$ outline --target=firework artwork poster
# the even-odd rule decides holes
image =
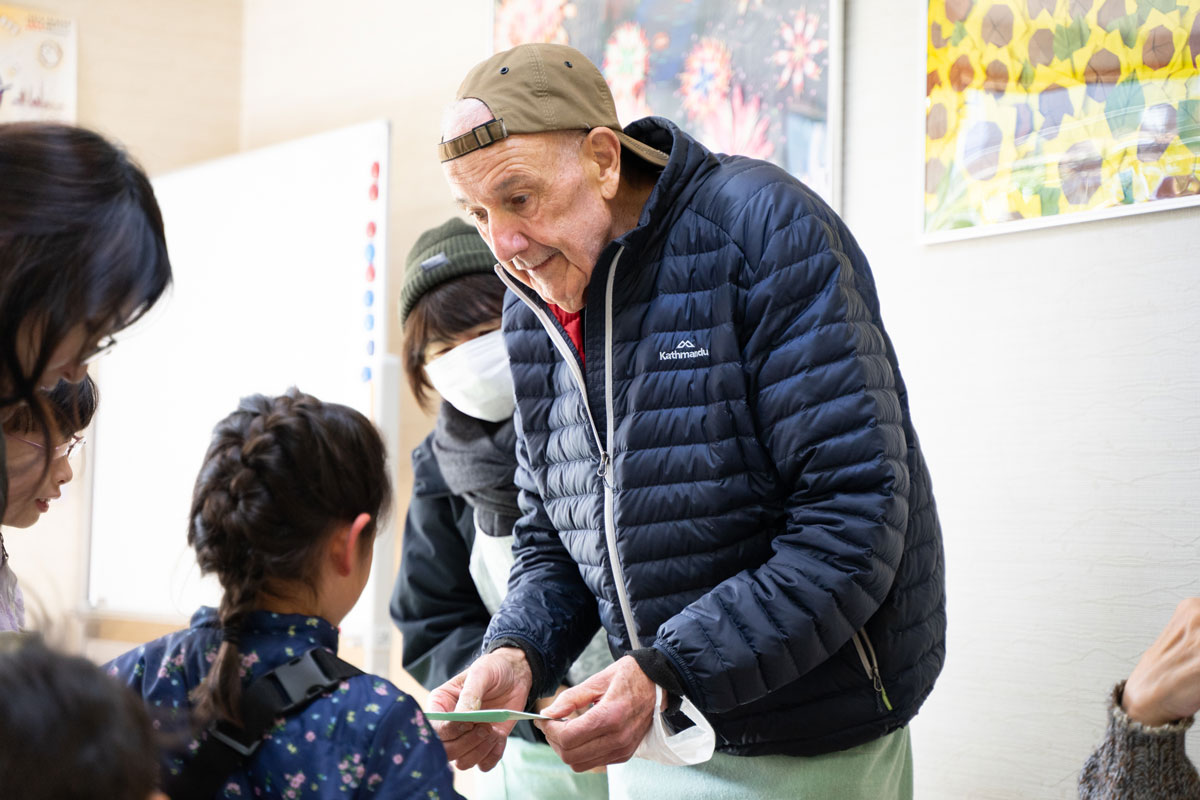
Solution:
[[[769,160],[791,172],[837,209],[839,200],[841,140],[842,0],[497,0],[494,6],[493,46],[496,52],[527,42],[553,42],[574,46],[600,67],[610,86],[622,125],[652,114],[668,118],[711,150]]]
[[[75,21],[60,15],[0,4],[0,123],[19,121],[49,121],[71,123],[75,122],[77,97],[77,38]]]
[[[1200,0],[929,0],[927,17],[924,140],[924,240],[935,242],[1200,204]]]

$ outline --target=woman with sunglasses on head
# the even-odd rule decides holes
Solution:
[[[33,419],[29,439],[49,445],[51,420],[36,399],[38,389],[51,389],[62,380],[78,382],[85,376],[88,362],[112,346],[114,335],[141,317],[162,295],[172,279],[161,216],[149,179],[128,155],[96,133],[75,127],[42,123],[0,124],[0,424],[24,406]],[[8,480],[0,473],[0,515],[6,506]],[[44,451],[43,468],[52,467],[51,449]],[[0,437],[0,465],[5,464],[4,439]]]
[[[5,462],[8,478],[8,503],[2,521],[3,528],[29,528],[49,509],[50,502],[61,495],[61,487],[72,480],[73,472],[69,458],[84,440],[79,434],[90,423],[98,402],[98,389],[89,375],[84,380],[75,384],[62,381],[50,392],[40,393],[37,400],[46,410],[49,421],[49,445],[46,444],[30,406],[19,406],[2,425],[6,448]],[[0,532],[0,631],[20,631],[25,625],[23,597],[10,564],[2,532]],[[49,468],[44,465],[48,456],[50,460]]]
[[[426,688],[433,689],[465,670],[477,656],[491,615],[503,598],[512,561],[512,527],[521,514],[517,500],[513,388],[500,326],[506,288],[493,271],[494,257],[476,230],[457,218],[423,233],[409,252],[400,303],[404,366],[414,398],[426,407],[435,391],[441,398],[435,430],[412,454],[414,485],[402,540],[401,561],[390,612],[402,635],[402,664]],[[608,798],[606,775],[594,773],[577,774],[567,767],[528,721],[517,724],[498,768],[476,778],[474,787],[477,800],[515,796]],[[579,681],[612,663],[604,637],[599,634],[578,660],[567,678]]]

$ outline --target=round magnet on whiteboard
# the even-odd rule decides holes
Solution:
[[[371,368],[369,366],[363,368],[362,375],[362,379],[364,382],[368,382],[371,380],[372,376]]]
[[[375,279],[375,270],[372,263],[368,265],[366,272],[366,280],[369,282],[373,282]]]
[[[370,356],[374,356],[375,344],[373,340],[369,340],[366,347],[367,355]]]
[[[376,225],[373,221],[367,223],[367,237],[374,237],[376,233]]]
[[[374,318],[373,314],[366,314],[364,321],[364,326],[366,330],[373,330],[374,324]]]
[[[368,244],[365,251],[366,257],[369,262],[373,262],[375,255],[375,249],[373,244]]]
[[[371,167],[371,177],[374,179],[378,178],[380,171],[380,166],[379,162],[374,162]]]
[[[373,305],[374,297],[374,293],[370,290],[366,290],[364,297],[364,304],[369,307]]]
[[[378,198],[378,186],[374,184],[369,188],[369,199],[373,201]]]

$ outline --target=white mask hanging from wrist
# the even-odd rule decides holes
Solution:
[[[671,766],[696,765],[711,760],[715,749],[715,732],[711,724],[688,698],[682,697],[680,711],[695,724],[679,732],[673,732],[665,723],[661,709],[663,696],[662,687],[656,685],[654,712],[651,727],[632,756]]]
[[[497,330],[461,344],[426,364],[425,371],[433,387],[447,402],[466,415],[490,422],[499,422],[512,416],[515,408],[513,384],[502,332]]]

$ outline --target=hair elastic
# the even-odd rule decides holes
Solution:
[[[236,647],[240,644],[241,629],[238,627],[223,626],[220,630],[220,635],[221,641],[228,643]]]

